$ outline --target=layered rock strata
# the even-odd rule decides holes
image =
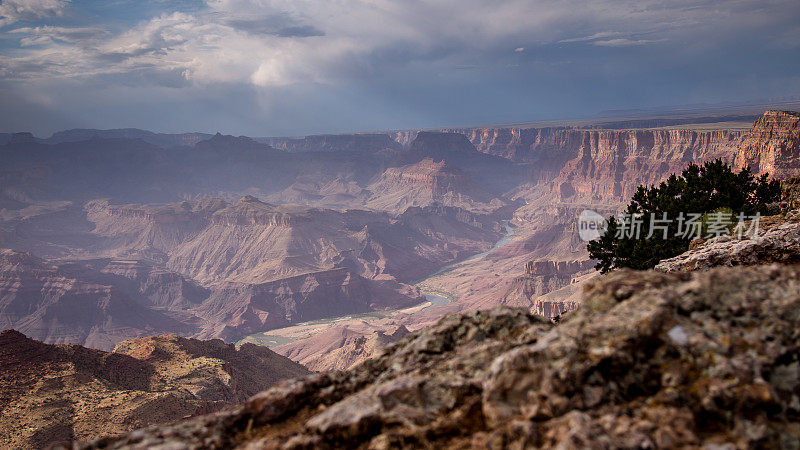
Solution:
[[[734,166],[740,169],[748,168],[754,173],[769,173],[774,177],[780,179],[797,176],[800,165],[800,113],[787,111],[768,111],[756,121],[736,154]]]
[[[526,262],[524,275],[515,279],[510,289],[504,296],[503,303],[512,306],[527,306],[531,313],[549,318],[555,318],[569,311],[579,308],[579,303],[572,300],[555,300],[542,297],[547,294],[566,287],[575,282],[578,276],[593,270],[594,263],[588,260],[558,261],[541,260]]]

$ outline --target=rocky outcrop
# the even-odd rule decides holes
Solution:
[[[183,202],[160,206],[138,205],[134,204],[116,205],[107,200],[96,200],[88,202],[84,206],[87,221],[94,225],[90,235],[83,240],[91,239],[89,249],[93,256],[112,256],[145,257],[165,264],[168,250],[195,236],[210,224],[213,213],[225,208],[228,204],[220,199],[207,199],[195,202]]]
[[[782,192],[780,205],[782,211],[786,212],[791,211],[796,209],[800,209],[800,177],[795,177],[782,180],[781,183],[781,188]]]
[[[787,111],[767,111],[762,117],[757,120],[742,144],[734,159],[734,166],[739,169],[748,168],[755,174],[768,173],[778,179],[797,176],[800,172],[800,113]]]
[[[800,211],[794,211],[787,214],[785,219],[780,220],[781,224],[775,225],[753,236],[744,235],[720,236],[698,244],[688,251],[675,257],[661,261],[654,269],[663,272],[675,272],[705,270],[720,266],[746,266],[773,262],[787,264],[795,264],[800,263]]]
[[[281,227],[289,228],[303,223],[313,221],[312,216],[316,211],[312,209],[297,207],[277,206],[265,203],[252,196],[245,196],[236,203],[214,212],[210,219],[211,225],[228,226],[258,226]]]
[[[504,206],[508,203],[482,190],[467,176],[459,169],[449,164],[444,160],[436,161],[431,158],[425,158],[414,164],[387,169],[378,180],[367,187],[371,195],[366,202],[366,207],[400,213],[413,206],[427,206],[435,203],[462,208],[474,213],[491,213]]]
[[[132,291],[136,293],[135,297],[141,301],[146,299],[144,305],[146,306],[171,310],[187,310],[202,303],[209,297],[210,291],[192,280],[175,272],[159,268],[143,261],[110,259],[112,260],[91,261],[86,264],[96,267],[100,272],[120,276],[133,282]]]
[[[310,370],[318,372],[329,372],[349,369],[362,362],[379,354],[389,345],[399,341],[410,332],[402,325],[388,332],[378,331],[368,333],[349,328],[346,326],[334,327],[311,338],[278,346],[272,349],[277,353],[283,355],[301,364]]]
[[[253,448],[418,447],[537,447],[550,448],[604,446],[667,448],[688,446],[793,448],[800,444],[800,430],[794,425],[800,415],[797,329],[800,324],[797,308],[800,267],[771,265],[754,267],[720,268],[705,272],[670,274],[621,270],[591,283],[584,293],[583,307],[556,326],[520,310],[498,309],[447,317],[435,326],[407,337],[381,355],[346,372],[280,383],[235,409],[166,427],[153,427],[114,439],[102,439],[76,448],[115,448],[162,445],[225,448],[246,444]]]
[[[145,306],[147,301],[139,298],[101,273],[78,265],[57,265],[47,262],[28,253],[0,250],[0,329],[14,328],[36,339],[52,343],[76,343],[90,347],[109,350],[120,340],[163,333],[192,334],[196,328],[165,313]]]
[[[149,337],[120,343],[112,354],[75,345],[48,345],[28,338],[12,329],[0,333],[0,445],[4,448],[41,448],[53,443],[121,433],[147,425],[172,421],[194,415],[216,411],[225,406],[237,403],[283,379],[298,377],[309,373],[305,368],[263,347],[245,343],[239,350],[220,341],[200,341],[169,336]]]
[[[114,348],[113,354],[126,355],[154,366],[158,377],[150,380],[150,389],[163,390],[179,388],[187,390],[194,396],[203,401],[206,408],[217,408],[223,405],[241,402],[280,380],[294,378],[308,374],[308,369],[287,359],[265,347],[247,343],[237,347],[218,339],[208,340],[189,339],[171,335],[158,336],[134,339],[121,342]]]
[[[465,135],[460,133],[420,131],[410,143],[407,150],[398,154],[397,158],[393,160],[398,165],[406,165],[415,164],[428,157],[436,161],[444,161],[452,167],[457,168],[482,189],[496,196],[500,196],[527,180],[525,168],[506,159],[478,151]]]
[[[469,186],[470,183],[467,177],[459,170],[450,166],[443,160],[438,162],[430,158],[426,158],[415,164],[407,166],[387,169],[382,178],[394,183],[399,187],[409,186],[422,189],[430,189],[435,195],[440,195],[449,191],[460,190]]]

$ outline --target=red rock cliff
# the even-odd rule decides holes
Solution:
[[[745,139],[746,132],[726,130],[705,131],[685,130],[587,130],[563,128],[479,128],[459,131],[466,135],[479,151],[530,164],[530,178],[536,183],[548,185],[551,192],[561,198],[577,197],[596,200],[620,200],[630,198],[638,185],[656,183],[668,174],[679,171],[691,162],[700,163],[718,158],[732,162],[739,147]]]
[[[733,165],[738,169],[749,168],[756,173],[768,173],[776,178],[781,179],[798,175],[800,168],[800,116],[797,112],[779,111],[767,111],[753,126],[736,155]]]

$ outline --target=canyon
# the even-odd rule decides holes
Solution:
[[[120,340],[165,333],[233,341],[310,321],[384,311],[393,313],[334,322],[334,334],[388,335],[400,326],[413,331],[432,325],[443,315],[505,305],[523,307],[552,318],[579,306],[579,287],[595,275],[575,228],[577,214],[588,208],[607,216],[621,209],[638,185],[655,183],[690,164],[721,158],[737,167],[784,177],[797,163],[798,115],[770,110],[749,131],[718,129],[590,129],[570,127],[495,127],[269,139],[196,134],[180,137],[125,130],[103,132],[74,130],[47,140],[15,135],[0,150],[8,165],[0,176],[0,246],[9,249],[0,261],[0,323],[48,343],[75,343],[110,350]],[[433,293],[452,302],[416,309]],[[305,355],[330,348],[318,340],[305,345]],[[506,224],[514,231],[501,246],[494,248]],[[80,303],[83,314],[69,306]],[[353,326],[364,319],[369,327]]]

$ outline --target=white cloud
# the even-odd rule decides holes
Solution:
[[[653,43],[664,42],[664,39],[654,40],[641,39],[637,39],[617,38],[619,39],[599,40],[593,41],[592,44],[596,46],[617,47],[622,47],[637,46],[649,44]]]
[[[597,39],[614,37],[622,35],[622,33],[614,31],[605,31],[596,33],[590,36],[579,37],[559,40],[558,43],[563,43],[584,42],[597,40]]]
[[[0,26],[23,20],[29,21],[33,21],[45,18],[61,16],[68,5],[70,0],[3,0],[0,4]]]
[[[637,46],[661,42],[663,42],[667,39],[638,39],[624,33],[615,31],[603,31],[588,36],[563,39],[557,43],[587,43],[595,46],[616,47],[622,47]]]
[[[47,26],[41,26],[39,27],[25,27],[9,30],[8,33],[26,35],[22,40],[28,39],[31,40],[40,40],[44,42],[52,42],[56,40],[72,43],[81,43],[109,35],[108,31],[94,27],[69,27]]]
[[[31,36],[29,37],[25,37],[20,40],[20,47],[27,47],[40,45],[44,45],[54,43],[50,36]]]

